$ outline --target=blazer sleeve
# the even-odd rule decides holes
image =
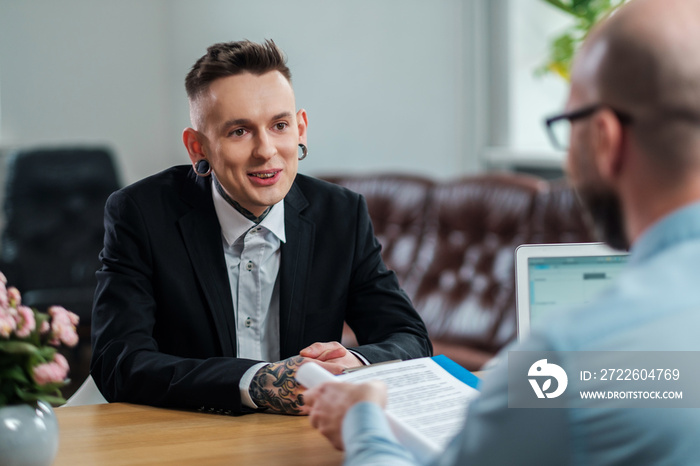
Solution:
[[[105,209],[105,231],[104,248],[100,255],[103,266],[97,273],[97,284],[92,317],[92,347],[91,374],[106,399],[113,402],[122,401],[160,406],[236,412],[253,411],[241,405],[239,383],[244,372],[258,361],[223,356],[215,349],[207,351],[206,344],[213,348],[217,337],[207,329],[207,319],[199,317],[203,307],[198,290],[186,272],[182,282],[174,281],[172,276],[162,277],[163,263],[168,264],[168,258],[161,257],[168,245],[155,245],[161,241],[168,241],[169,235],[159,238],[152,221],[147,221],[151,213],[142,211],[142,203],[137,203],[123,190],[110,196]],[[193,312],[191,328],[186,322],[175,322],[176,318],[168,319],[168,313],[178,306],[180,320],[184,312]],[[187,355],[188,349],[204,345],[204,350]],[[167,289],[168,293],[156,292],[156,288]],[[177,334],[172,331],[179,327],[183,331]],[[169,296],[168,302],[161,296]]]
[[[421,357],[432,356],[432,346],[424,323],[412,305],[409,298],[399,285],[397,277],[393,271],[388,270],[381,257],[381,247],[375,236],[365,199],[361,195],[357,204],[354,258],[345,320],[355,333],[359,346],[352,349],[363,355],[370,363],[394,359],[411,359]]]

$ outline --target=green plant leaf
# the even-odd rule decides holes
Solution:
[[[573,14],[573,11],[571,7],[560,0],[543,0],[545,1],[551,5],[567,13],[572,14]]]
[[[59,395],[37,394],[30,393],[26,393],[21,396],[21,400],[25,403],[33,403],[40,400],[48,403],[52,405],[60,405],[66,402],[65,398]]]
[[[27,384],[31,383],[24,370],[18,366],[13,366],[0,371],[0,375],[3,382],[10,380],[22,383]]]
[[[10,354],[21,355],[21,354],[34,355],[39,355],[39,350],[36,345],[31,344],[23,341],[0,341],[0,351]]]
[[[547,73],[553,73],[561,76],[568,80],[571,65],[576,51],[594,25],[628,0],[542,0],[548,4],[571,16],[574,21],[573,25],[551,40],[549,50],[549,56],[543,65],[538,66],[535,70],[535,76],[541,76]]]

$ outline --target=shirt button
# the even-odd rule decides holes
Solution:
[[[252,320],[249,316],[245,321],[245,326],[248,328],[250,328],[252,324]]]
[[[246,269],[251,272],[254,267],[254,265],[252,261],[249,261],[246,265]]]

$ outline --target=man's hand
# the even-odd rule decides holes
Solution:
[[[310,424],[328,439],[337,450],[344,450],[341,430],[343,418],[350,407],[356,403],[365,401],[374,402],[384,408],[386,404],[387,391],[385,383],[378,381],[373,381],[363,384],[356,384],[328,382],[306,392],[304,397],[307,408],[311,408],[310,417]]]
[[[258,407],[265,408],[272,413],[298,415],[306,415],[310,410],[304,406],[304,398],[302,394],[306,389],[296,381],[296,372],[303,363],[313,360],[323,368],[332,373],[341,374],[344,368],[361,366],[362,362],[337,342],[316,343],[302,350],[300,356],[294,356],[284,360],[270,364],[262,368],[254,375],[250,385],[249,392],[253,401]]]
[[[314,360],[317,362],[326,362],[323,366],[327,370],[336,375],[342,373],[343,370],[347,368],[362,366],[362,362],[351,352],[347,350],[344,346],[337,342],[324,342],[326,343],[317,342],[300,351],[300,356]]]
[[[304,388],[296,382],[295,376],[298,369],[306,360],[300,356],[295,356],[284,360],[270,364],[260,369],[254,376],[250,384],[249,393],[254,403],[261,408],[267,408],[269,412],[282,414],[301,415],[308,414],[308,409],[304,405],[304,400],[302,394]]]

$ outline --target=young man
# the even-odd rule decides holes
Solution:
[[[578,394],[590,383],[608,390],[633,386],[630,381],[584,381],[575,375],[573,363],[587,351],[618,355],[612,361],[637,363],[637,369],[651,365],[639,352],[667,355],[668,367],[700,352],[700,289],[698,285],[700,254],[700,62],[692,58],[700,55],[700,0],[632,0],[590,34],[574,65],[567,112],[549,122],[571,126],[567,173],[607,242],[620,248],[632,244],[627,270],[617,280],[614,287],[589,306],[547,318],[546,327],[535,328],[530,339],[505,351],[514,353],[529,351],[559,356],[561,366],[568,375],[568,386],[560,398],[563,408],[521,409],[509,406],[509,371],[505,361],[484,378],[481,396],[470,405],[465,426],[434,464],[553,464],[700,464],[700,446],[696,433],[700,428],[700,410],[670,402],[667,409],[646,409],[643,400],[631,408],[627,400],[602,400],[595,408]],[[382,386],[327,384],[308,392],[305,399],[312,407],[310,421],[338,447],[347,450],[346,465],[415,464],[414,458],[391,437],[380,407],[386,398]],[[680,375],[695,392],[693,370]],[[648,387],[660,386],[661,380],[648,380]]]
[[[193,67],[186,79],[192,126],[182,134],[192,165],[175,167],[141,181],[110,196],[105,209],[105,240],[93,312],[93,355],[90,372],[107,400],[241,413],[259,408],[278,413],[305,414],[301,390],[294,380],[295,370],[306,359],[316,360],[336,374],[349,367],[397,358],[405,359],[431,355],[431,347],[424,324],[382,260],[363,198],[349,191],[297,173],[298,161],[307,155],[307,111],[297,110],[289,72],[282,53],[271,40],[261,44],[244,41],[212,45]],[[339,343],[344,320],[355,330],[360,346],[349,351]]]

